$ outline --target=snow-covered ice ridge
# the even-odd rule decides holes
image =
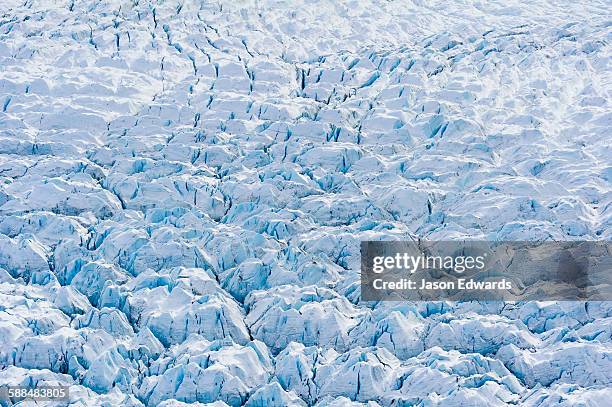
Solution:
[[[0,12],[0,385],[71,384],[71,405],[78,406],[296,406],[497,406],[608,405],[612,395],[612,304],[603,302],[455,303],[359,303],[359,240],[393,239],[610,240],[612,236],[610,69],[611,23],[607,1],[554,2],[294,1],[232,2],[3,0]]]

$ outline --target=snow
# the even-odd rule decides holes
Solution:
[[[472,302],[368,303],[359,301],[359,241],[423,238],[429,240],[611,240],[610,48],[609,5],[604,1],[558,3],[542,1],[439,2],[309,1],[216,2],[23,1],[7,0],[0,5],[0,332],[0,385],[70,384],[70,405],[139,406],[419,406],[605,405],[612,395],[610,302]]]

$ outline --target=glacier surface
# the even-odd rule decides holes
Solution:
[[[71,385],[70,400],[49,405],[94,406],[509,406],[605,406],[612,397],[612,304],[605,302],[473,302],[367,303],[359,299],[359,241],[380,239],[605,240],[612,239],[611,32],[609,2],[491,1],[297,1],[225,2],[131,0],[3,0],[0,13],[0,385]]]

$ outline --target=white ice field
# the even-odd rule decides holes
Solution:
[[[253,1],[185,1],[1,0],[0,5],[0,385],[69,384],[70,401],[41,404],[56,406],[371,406],[612,406],[612,302],[414,302],[360,302],[359,241],[368,239],[605,240],[612,239],[612,112],[610,108],[612,20],[609,1]]]

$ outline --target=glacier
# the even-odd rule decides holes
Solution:
[[[319,1],[3,0],[0,13],[0,386],[70,385],[70,400],[46,403],[55,406],[510,406],[607,406],[612,395],[612,304],[608,302],[360,302],[360,240],[612,240],[611,41],[609,2],[424,1]]]

